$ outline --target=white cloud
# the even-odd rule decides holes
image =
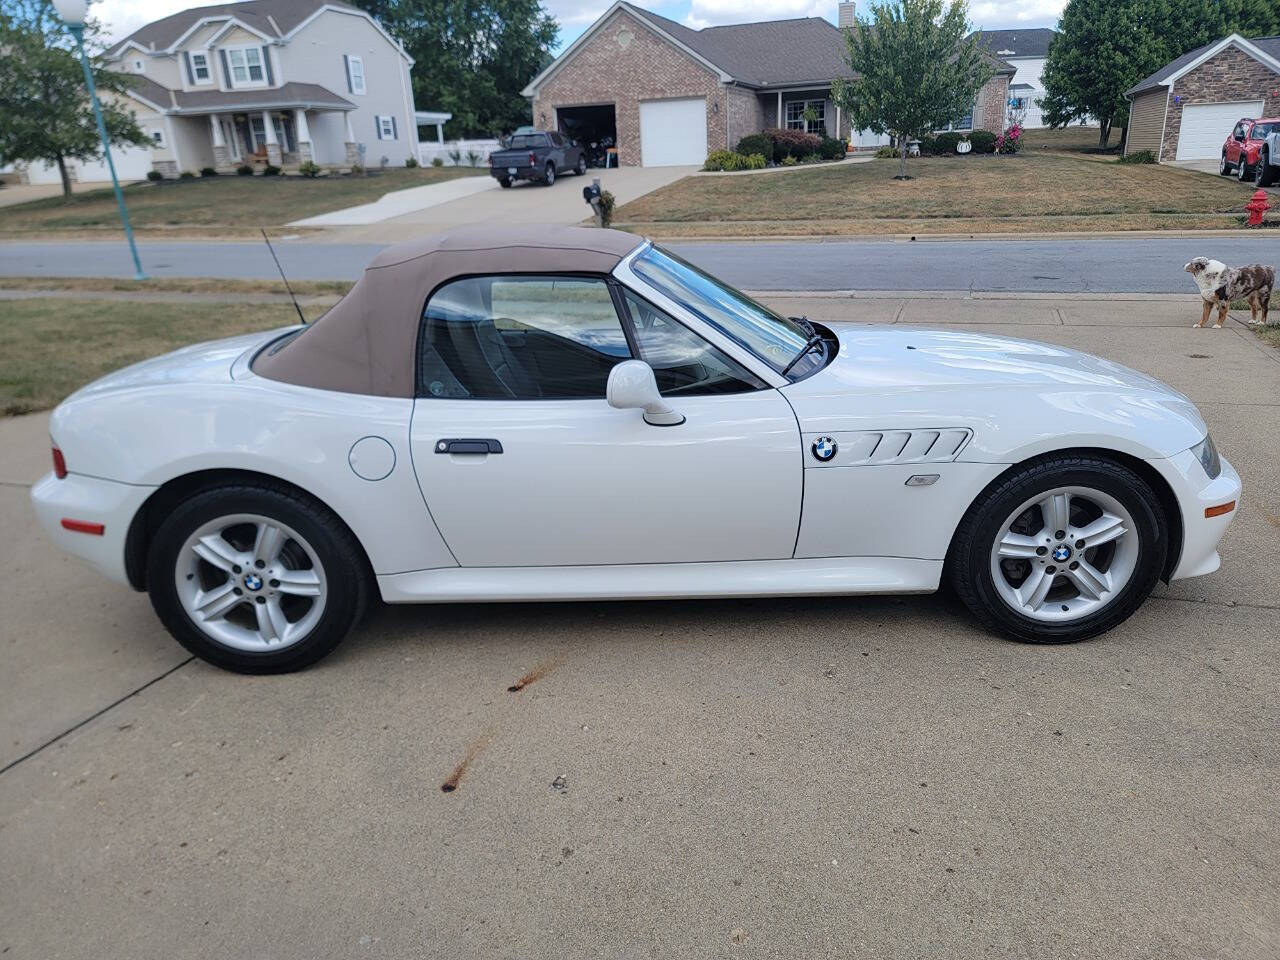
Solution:
[[[1055,27],[1067,0],[981,0],[970,5],[969,17],[974,26],[989,29],[1016,28],[1021,26],[1034,27]]]

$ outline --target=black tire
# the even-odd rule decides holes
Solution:
[[[192,654],[218,667],[247,675],[292,672],[317,662],[337,647],[363,615],[370,593],[368,570],[362,551],[344,523],[328,509],[287,486],[264,480],[260,483],[248,483],[207,488],[184,501],[163,521],[152,540],[148,555],[147,578],[152,605],[167,630]],[[205,522],[236,514],[256,514],[284,523],[306,539],[320,560],[327,583],[324,609],[310,633],[277,652],[249,652],[218,642],[198,628],[182,604],[175,581],[179,555],[188,538]]]
[[[1269,158],[1269,151],[1265,147],[1260,150],[1258,163],[1255,165],[1254,178],[1255,185],[1259,188],[1264,188],[1270,186],[1273,179],[1273,175]]]
[[[500,187],[506,189],[510,188],[512,185],[512,179],[504,177],[498,180]]]
[[[555,183],[556,177],[556,170],[554,162],[548,162],[545,168],[543,180],[544,185],[551,186]]]
[[[1227,176],[1231,173],[1232,166],[1227,160],[1225,148],[1220,157],[1219,176]]]
[[[576,174],[580,176],[585,175],[587,170],[587,164],[585,156],[586,155],[580,154],[575,169]]]
[[[1163,571],[1169,546],[1168,523],[1158,497],[1145,480],[1120,463],[1095,455],[1047,455],[1018,466],[994,481],[975,501],[956,530],[946,561],[946,574],[957,596],[981,623],[1013,639],[1033,643],[1067,643],[1081,641],[1109,631],[1131,616],[1149,595]],[[1119,501],[1132,516],[1138,532],[1138,558],[1129,581],[1108,604],[1090,615],[1062,623],[1043,622],[1017,612],[999,596],[991,571],[991,554],[1006,518],[1029,498],[1060,486],[1080,486],[1099,491]]]
[[[1236,172],[1237,180],[1242,183],[1247,182],[1252,171],[1247,161],[1247,154],[1242,150],[1239,161],[1236,166]]]

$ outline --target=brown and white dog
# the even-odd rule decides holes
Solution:
[[[1232,300],[1248,299],[1251,313],[1250,324],[1267,324],[1270,295],[1275,282],[1275,269],[1271,266],[1255,264],[1238,268],[1229,268],[1220,261],[1199,257],[1185,264],[1184,270],[1192,274],[1204,302],[1201,320],[1192,327],[1204,327],[1215,305],[1219,308],[1215,328],[1222,328]]]

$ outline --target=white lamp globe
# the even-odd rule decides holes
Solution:
[[[59,16],[69,25],[83,25],[87,17],[88,0],[53,0],[53,5]]]

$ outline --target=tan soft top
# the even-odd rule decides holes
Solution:
[[[464,228],[391,246],[378,254],[348,294],[312,326],[277,349],[265,351],[252,363],[254,372],[266,378],[320,389],[376,396],[410,397],[414,395],[417,333],[428,296],[440,285],[459,276],[510,273],[608,273],[644,240],[639,237],[618,231],[589,228],[526,225],[522,226]]]

